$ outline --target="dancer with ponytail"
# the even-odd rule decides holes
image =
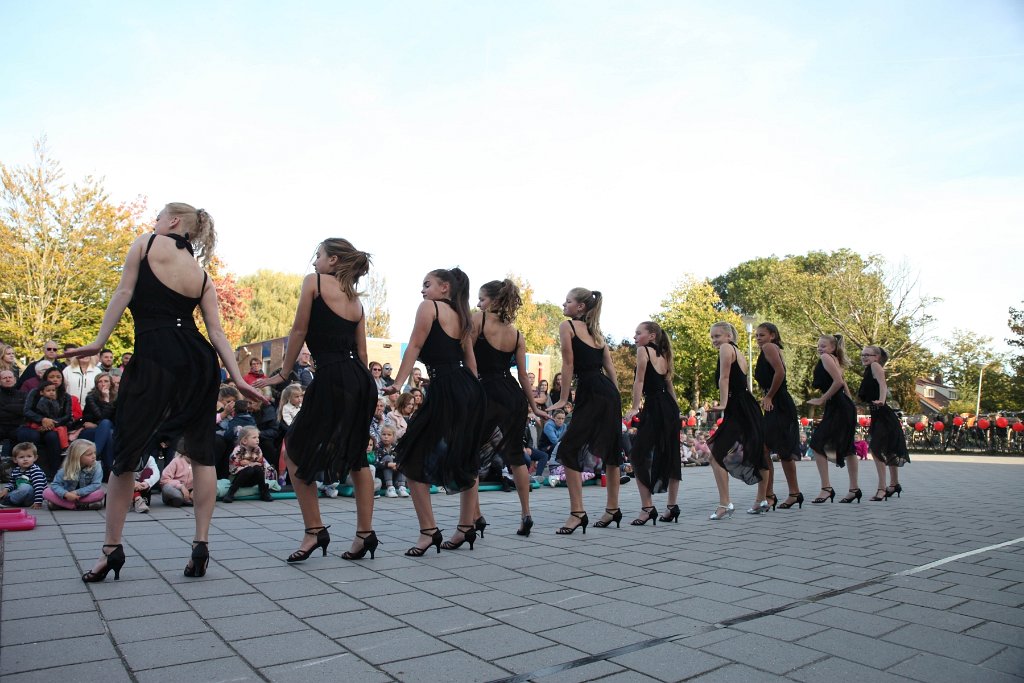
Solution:
[[[564,535],[571,534],[579,527],[585,535],[589,519],[583,506],[582,477],[587,452],[602,458],[607,484],[607,499],[605,512],[594,527],[603,528],[615,522],[618,527],[623,517],[618,503],[621,423],[621,402],[610,353],[599,326],[603,298],[601,292],[576,287],[568,293],[562,312],[570,319],[561,323],[559,328],[563,376],[576,379],[575,406],[572,419],[559,445],[558,457],[564,467],[570,499],[570,515],[565,525],[555,532]],[[562,397],[548,410],[552,413],[564,407],[569,397],[569,382],[563,382]]]
[[[858,392],[858,398],[869,406],[871,421],[868,432],[869,447],[878,473],[878,487],[871,501],[884,501],[893,495],[903,492],[898,477],[899,468],[910,461],[905,436],[899,418],[885,400],[888,393],[884,367],[888,359],[888,353],[881,346],[867,346],[862,350],[861,357],[865,370]],[[886,485],[886,468],[890,474],[890,483]]]
[[[848,364],[842,335],[821,335],[816,348],[820,358],[813,371],[812,387],[824,392],[820,397],[808,400],[809,405],[825,405],[822,418],[809,439],[808,448],[812,451],[821,481],[821,494],[811,502],[818,504],[834,501],[835,493],[829,482],[828,460],[833,458],[838,468],[848,467],[850,484],[849,494],[839,501],[843,503],[860,502],[862,494],[857,485],[858,459],[855,455],[854,444],[856,429],[856,409],[843,375],[843,369]]]
[[[642,515],[631,522],[632,526],[641,526],[647,523],[678,521],[680,510],[676,503],[681,476],[680,431],[681,417],[672,381],[673,361],[671,344],[667,335],[657,323],[645,320],[636,328],[634,338],[637,348],[636,368],[631,409],[626,414],[627,425],[638,414],[640,419],[633,445],[631,459],[642,504]],[[668,492],[666,514],[660,517],[652,499],[652,493]]]
[[[94,356],[102,350],[127,307],[132,312],[135,328],[135,352],[122,377],[114,420],[116,439],[112,472],[108,482],[105,538],[100,561],[81,578],[87,582],[102,582],[110,570],[118,574],[126,559],[121,541],[125,519],[134,493],[134,475],[142,459],[164,442],[177,444],[176,450],[188,455],[193,464],[195,531],[191,557],[183,573],[188,577],[202,577],[209,563],[208,534],[216,499],[215,436],[211,420],[216,411],[220,374],[217,361],[218,355],[237,388],[250,399],[266,402],[263,396],[244,381],[220,321],[216,290],[203,268],[211,261],[216,240],[213,218],[204,210],[182,203],[170,203],[159,212],[152,235],[138,237],[128,251],[118,287],[111,298],[95,340],[91,344],[66,351],[65,357]],[[192,315],[199,306],[210,341],[199,332]]]
[[[437,550],[458,548],[467,542],[471,550],[476,539],[475,521],[478,509],[477,481],[487,399],[477,375],[469,303],[469,279],[460,268],[433,270],[424,277],[422,288],[423,301],[418,308],[413,330],[394,384],[385,391],[393,394],[409,379],[416,359],[422,360],[427,365],[431,382],[423,403],[410,420],[407,432],[397,445],[397,464],[410,482],[410,491],[420,526],[420,538],[405,555],[420,557],[433,545]],[[459,522],[456,533],[445,543],[434,518],[430,497],[430,484],[443,486],[448,493],[461,493]]]
[[[494,449],[512,473],[521,506],[521,524],[516,533],[521,536],[529,536],[533,523],[529,502],[531,481],[523,450],[523,437],[529,411],[544,419],[548,415],[537,406],[527,378],[525,340],[513,323],[522,301],[518,287],[510,279],[490,281],[481,286],[478,295],[478,312],[472,316],[472,334],[474,341],[474,353],[480,380],[487,397],[487,409],[483,429],[484,440],[488,442],[497,429],[500,433],[500,441]],[[486,522],[477,508],[475,527],[482,537]],[[519,383],[513,379],[510,370],[513,361],[517,368]]]
[[[749,485],[757,484],[756,505],[748,510],[748,514],[761,514],[768,509],[766,494],[768,482],[768,468],[770,462],[764,448],[763,419],[760,408],[748,388],[747,377],[749,369],[745,358],[736,345],[737,331],[731,323],[719,321],[710,328],[711,343],[719,350],[717,373],[720,395],[718,409],[724,413],[722,421],[709,441],[712,453],[711,462],[719,495],[719,505],[708,519],[719,520],[732,515],[735,506],[729,501],[729,475],[737,478]]]
[[[333,481],[351,475],[355,491],[356,511],[356,537],[341,558],[349,560],[362,559],[368,551],[372,559],[379,542],[373,529],[374,485],[366,454],[369,427],[377,404],[376,384],[367,368],[366,323],[356,284],[369,271],[370,259],[368,254],[357,249],[345,238],[329,238],[317,247],[313,273],[304,278],[297,308],[281,370],[256,382],[257,388],[287,382],[286,368],[293,368],[305,344],[316,363],[316,373],[305,391],[302,407],[290,425],[284,441],[286,463],[303,518],[305,533],[299,548],[286,559],[291,563],[305,561],[319,547],[325,557],[331,537],[321,518],[316,480]]]
[[[788,509],[795,505],[802,509],[804,497],[800,490],[797,477],[796,463],[801,457],[797,410],[787,386],[787,372],[782,355],[783,343],[777,326],[769,322],[759,324],[755,337],[761,350],[754,369],[754,378],[764,394],[761,403],[764,414],[763,418],[768,470],[768,482],[765,500],[771,499],[773,510],[778,501],[774,491],[774,467],[769,453],[777,453],[787,481],[789,493],[786,500],[777,506],[782,509]]]

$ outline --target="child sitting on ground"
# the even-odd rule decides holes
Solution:
[[[272,501],[268,481],[277,479],[277,472],[264,458],[259,446],[259,430],[253,426],[243,426],[238,429],[238,444],[230,454],[228,466],[231,483],[229,488],[222,500],[226,503],[232,503],[239,488],[246,486],[258,486],[260,500],[268,502]]]
[[[161,496],[164,504],[173,507],[192,506],[193,475],[191,462],[187,455],[178,452],[176,457],[166,466],[160,478],[161,490]]]
[[[102,486],[102,466],[97,462],[94,442],[83,439],[78,439],[72,443],[68,450],[63,463],[50,485],[44,492],[44,497],[50,510],[63,509],[79,509],[98,510],[103,508],[105,496]]]
[[[396,429],[390,425],[385,424],[380,431],[381,435],[380,440],[375,452],[377,470],[381,473],[381,478],[386,491],[386,497],[409,497],[405,475],[398,470],[395,457]]]
[[[151,500],[152,488],[159,482],[160,472],[155,458],[152,455],[148,457],[143,469],[135,473],[134,489],[133,496],[133,508],[136,513],[148,513]]]
[[[0,488],[0,506],[7,507],[30,507],[37,509],[41,509],[47,484],[45,473],[36,463],[38,453],[35,445],[29,442],[22,442],[15,445],[12,450],[12,458],[14,466],[10,473],[10,481]]]

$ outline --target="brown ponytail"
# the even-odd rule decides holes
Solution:
[[[471,319],[469,303],[469,278],[458,266],[451,269],[438,269],[430,272],[431,276],[449,284],[449,295],[452,306],[458,316],[461,326],[461,332],[460,337],[464,340],[470,337],[472,333],[471,326]]]
[[[670,373],[672,368],[673,356],[671,344],[668,336],[658,324],[652,321],[647,321],[640,323],[649,333],[655,334],[654,345],[655,349],[659,355],[667,360]]]
[[[481,286],[481,290],[492,300],[492,310],[502,323],[510,323],[515,320],[518,309],[522,306],[522,299],[517,285],[511,280],[507,279],[500,281],[490,281]]]
[[[346,238],[330,238],[323,241],[320,245],[324,250],[324,254],[329,257],[334,256],[338,258],[336,269],[333,273],[343,291],[349,298],[354,299],[360,296],[355,287],[360,278],[368,273],[371,262],[370,255],[355,248]]]
[[[600,327],[600,316],[603,299],[603,294],[599,291],[578,287],[570,290],[569,295],[572,299],[584,305],[585,309],[582,318],[597,347],[602,349],[605,345],[604,337]]]

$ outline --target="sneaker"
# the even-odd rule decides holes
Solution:
[[[62,508],[59,506],[50,501],[46,501],[48,511],[55,511]]]
[[[386,497],[391,498],[399,497],[398,496],[395,486],[388,486],[386,492]]]
[[[548,477],[548,485],[551,487],[557,487],[559,482],[558,476],[552,475]]]
[[[104,498],[98,501],[91,502],[81,506],[81,509],[88,510],[102,510],[105,506],[106,498],[104,495]],[[142,502],[145,507],[144,513],[149,511],[148,506],[145,506],[144,501]]]
[[[149,507],[141,496],[134,499],[133,506],[134,511],[138,513],[149,513]]]
[[[331,484],[325,487],[325,495],[330,498],[337,498],[339,494],[338,495],[338,490],[337,485]]]
[[[409,497],[408,489],[404,486],[399,486],[397,489],[397,493],[399,497]]]

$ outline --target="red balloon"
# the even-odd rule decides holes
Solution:
[[[716,425],[721,425],[724,419],[725,418],[717,418]]]
[[[801,417],[800,420],[800,424],[803,426],[807,426],[809,423],[809,419],[805,417]]]
[[[869,424],[869,419],[866,417],[863,417],[859,418],[859,423],[861,427],[867,427]]]
[[[697,425],[697,421],[696,417],[692,416],[687,419],[686,424],[686,425],[690,427],[694,427]]]
[[[1013,431],[1020,433],[1020,432],[1024,432],[1024,423],[1020,422],[1015,422],[1012,426]]]
[[[1005,428],[1009,425],[1007,418],[1001,416],[996,419],[996,426],[1001,429]]]
[[[924,423],[922,422],[916,422],[915,427],[916,431],[924,431],[926,427]]]
[[[959,427],[963,425],[964,421],[962,417],[958,416],[957,416],[953,418],[953,425],[957,427]]]
[[[933,423],[933,428],[936,432],[940,432],[944,431],[945,426],[943,422],[941,421],[937,421]]]
[[[709,432],[709,437],[714,435],[716,431],[715,429],[711,429]]]
[[[980,429],[985,430],[989,429],[990,423],[986,418],[982,418],[978,420],[977,425]]]

